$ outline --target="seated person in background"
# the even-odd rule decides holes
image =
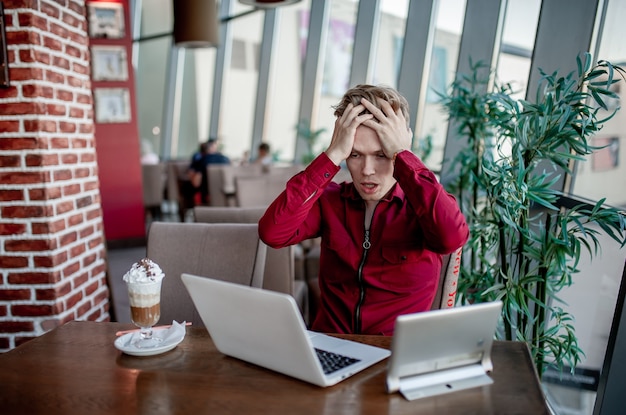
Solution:
[[[268,143],[262,142],[258,147],[258,155],[255,161],[256,164],[260,164],[264,166],[272,165],[273,161],[273,160],[272,156],[270,152],[270,146]]]
[[[191,159],[191,163],[197,162],[198,161],[203,158],[205,154],[206,156],[207,150],[208,142],[201,142],[199,146],[198,151],[193,154]]]
[[[201,147],[199,154],[197,153],[193,156],[191,164],[189,168],[191,181],[195,193],[200,193],[200,204],[208,204],[208,200],[209,196],[208,191],[208,183],[207,166],[210,164],[230,164],[229,158],[224,155],[219,151],[217,139],[211,138],[205,143]]]
[[[193,168],[204,156],[207,150],[207,143],[203,142],[199,146],[198,150],[191,156],[191,160],[186,172],[186,176],[187,180],[181,180],[178,185],[181,186],[181,193],[184,200],[184,205],[187,209],[193,207],[196,203],[196,195],[198,194],[199,199],[199,191],[202,180],[202,174]]]
[[[468,227],[454,197],[446,192],[434,175],[410,149],[412,133],[409,127],[408,102],[396,90],[381,86],[359,85],[347,91],[335,110],[336,120],[330,146],[304,170],[290,179],[285,189],[269,207],[259,222],[259,236],[269,247],[278,248],[295,244],[307,239],[321,236],[321,249],[319,279],[321,303],[310,329],[321,332],[392,335],[396,316],[430,310],[438,284],[443,254],[448,254],[463,246],[469,235]],[[332,180],[344,159],[353,181],[336,184]]]

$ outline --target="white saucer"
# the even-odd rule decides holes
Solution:
[[[135,336],[139,336],[139,332],[128,333],[117,338],[114,343],[115,347],[126,354],[134,356],[150,356],[164,353],[173,349],[184,339],[185,334],[184,325],[181,331],[180,329],[170,332],[174,328],[164,329],[157,329],[153,330],[153,336],[165,339],[158,346],[150,348],[138,348],[130,344],[132,340]]]

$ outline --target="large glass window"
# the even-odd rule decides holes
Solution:
[[[139,9],[132,9],[139,15],[133,15],[132,21],[136,24],[133,27],[133,64],[135,72],[136,96],[139,135],[141,139],[150,142],[155,152],[162,155],[163,127],[162,123],[164,99],[167,86],[167,75],[172,37],[168,34],[172,32],[173,20],[171,2],[166,0],[153,0],[149,2],[135,2]]]
[[[321,134],[314,152],[318,153],[324,150],[330,142],[335,120],[332,107],[337,104],[349,86],[351,65],[358,5],[355,1],[343,0],[332,0],[331,2],[325,49],[320,52],[324,55],[323,74],[321,92],[318,102],[316,121],[312,126],[314,130],[325,128],[325,133]]]
[[[438,93],[445,93],[448,86],[453,82],[456,71],[460,40],[463,25],[466,0],[449,0],[438,3],[435,33],[427,86],[425,103],[421,119],[422,123],[416,127],[414,142],[414,146],[425,149],[422,158],[425,164],[434,171],[440,171],[442,162],[445,143],[448,126],[447,115],[439,103]]]
[[[139,133],[142,140],[148,140],[159,154],[172,158],[188,158],[197,150],[199,142],[208,139],[208,120],[210,97],[212,86],[215,49],[172,49],[173,10],[170,1],[163,0],[139,1],[138,17],[132,20],[140,24],[135,30],[133,62],[135,66]]]
[[[275,159],[281,162],[292,162],[294,155],[295,143],[302,87],[302,66],[306,50],[306,36],[309,20],[310,1],[302,1],[296,4],[280,9],[277,31],[278,35],[272,55],[271,78],[264,136],[262,140],[269,143]]]
[[[377,47],[375,53],[373,79],[373,84],[384,84],[397,88],[398,76],[405,34],[406,23],[406,19],[408,12],[408,0],[382,0],[380,3],[380,27],[376,44]]]
[[[222,148],[222,152],[234,161],[239,160],[249,153],[252,140],[252,130],[254,119],[254,111],[259,71],[259,49],[261,44],[264,19],[264,12],[260,11],[230,21],[231,29],[231,38],[223,41],[232,41],[232,52],[230,62],[226,62],[226,68],[223,81],[218,135]],[[250,7],[242,5],[238,2],[233,2],[232,14],[236,15],[250,9]]]
[[[501,52],[499,56],[496,75],[500,83],[510,83],[516,93],[515,97],[520,99],[525,97],[529,75],[532,54],[539,15],[541,0],[510,0],[507,5],[503,31]]]
[[[159,154],[163,153],[162,145],[163,129],[163,109],[167,86],[167,72],[171,43],[171,37],[137,42],[134,49],[136,64],[135,70],[137,75],[135,79],[139,135],[142,140],[148,140],[152,145],[154,150]]]
[[[573,374],[568,372],[561,374],[548,373],[543,377],[547,398],[557,414],[574,414],[589,415],[593,413],[599,376],[602,368],[622,274],[626,248],[620,248],[618,244],[600,231],[601,247],[592,261],[584,252],[573,285],[559,294],[564,303],[564,309],[574,317],[574,324],[579,344],[585,355]],[[571,190],[573,195],[594,201],[606,198],[608,203],[622,208],[626,206],[626,196],[623,191],[626,186],[625,145],[626,113],[621,109],[614,118],[607,122],[599,133],[590,139],[592,145],[601,147],[575,167]],[[626,46],[622,43],[626,32],[620,19],[626,12],[626,2],[607,1],[603,4],[607,8],[604,24],[598,37],[598,55],[594,60],[606,60],[623,66],[626,61]],[[626,86],[621,79],[614,89],[623,97]],[[619,104],[615,101],[609,101],[610,106],[614,108]],[[606,111],[600,111],[599,117],[606,116]]]
[[[572,191],[576,195],[595,200],[606,198],[608,203],[617,206],[626,207],[626,149],[626,111],[623,104],[623,99],[626,95],[626,84],[622,81],[615,85],[614,89],[621,97],[620,102],[613,100],[607,101],[611,109],[622,107],[614,118],[605,123],[604,128],[592,140],[591,144],[602,148],[596,151],[583,162],[578,163]],[[623,23],[623,18],[626,14],[626,2],[609,1],[603,30],[600,38],[598,55],[595,60],[607,60],[614,64],[626,67],[626,44],[622,41],[626,36],[626,28]],[[599,115],[607,115],[603,110]]]

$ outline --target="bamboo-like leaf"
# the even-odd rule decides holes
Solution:
[[[563,193],[554,190],[560,178],[550,170],[537,171],[537,166],[549,165],[570,174],[571,160],[582,160],[596,149],[589,142],[590,137],[601,129],[604,123],[615,115],[615,111],[605,111],[607,98],[615,99],[613,74],[619,74],[624,79],[625,71],[606,62],[593,63],[591,55],[586,53],[576,58],[578,77],[571,73],[563,77],[554,72],[549,74],[540,70],[541,77],[534,102],[512,99],[510,85],[497,85],[492,92],[486,92],[489,78],[484,71],[476,71],[454,83],[451,93],[443,102],[467,143],[468,151],[455,159],[461,173],[456,185],[460,204],[470,227],[470,239],[463,251],[472,261],[463,261],[459,289],[461,298],[473,301],[489,301],[496,298],[503,301],[503,338],[527,341],[540,371],[553,359],[556,367],[580,361],[580,352],[571,317],[558,308],[549,306],[562,301],[558,293],[573,282],[572,276],[577,272],[582,249],[595,254],[600,245],[598,235],[607,235],[621,243],[625,243],[624,219],[605,206],[603,201],[589,208],[559,209],[557,201]],[[545,321],[538,320],[545,314]]]

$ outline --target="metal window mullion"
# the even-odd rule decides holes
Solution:
[[[232,48],[231,30],[231,26],[230,22],[223,22],[220,26],[219,34],[220,38],[220,44],[217,48],[216,52],[213,88],[209,118],[209,138],[215,138],[219,137],[219,123],[221,111],[221,99],[223,91],[224,78],[226,70],[226,66],[230,60]],[[230,16],[232,7],[231,0],[220,0],[219,12],[219,16]]]
[[[470,58],[473,63],[482,62],[487,66],[485,70],[495,72],[502,35],[507,3],[507,0],[467,0],[457,65],[457,76],[471,73]],[[458,176],[458,169],[452,170],[450,166],[455,157],[462,151],[465,141],[458,139],[457,126],[455,122],[449,122],[441,171],[441,182],[445,185]],[[485,92],[489,89],[491,85],[485,87]]]
[[[177,158],[178,138],[177,134],[178,128],[178,116],[180,109],[180,96],[182,89],[180,84],[181,80],[181,76],[184,72],[184,52],[175,46],[172,38],[170,49],[166,79],[167,83],[164,100],[163,109],[162,139],[161,155],[164,159]]]
[[[265,116],[267,108],[272,54],[276,41],[276,30],[278,18],[278,10],[274,9],[269,9],[265,11],[262,40],[260,51],[259,71],[257,87],[251,143],[251,157],[256,158],[258,151],[258,146],[263,140],[265,124]]]
[[[372,79],[374,51],[378,38],[378,30],[380,18],[379,7],[379,0],[359,1],[354,41],[349,86],[351,87],[357,84],[364,83],[371,83]]]
[[[408,100],[410,115],[410,124],[413,132],[419,132],[418,114],[423,113],[423,105],[425,100],[427,83],[435,31],[435,23],[437,11],[437,0],[411,0],[409,5],[402,51],[402,55],[398,79],[398,91]]]

